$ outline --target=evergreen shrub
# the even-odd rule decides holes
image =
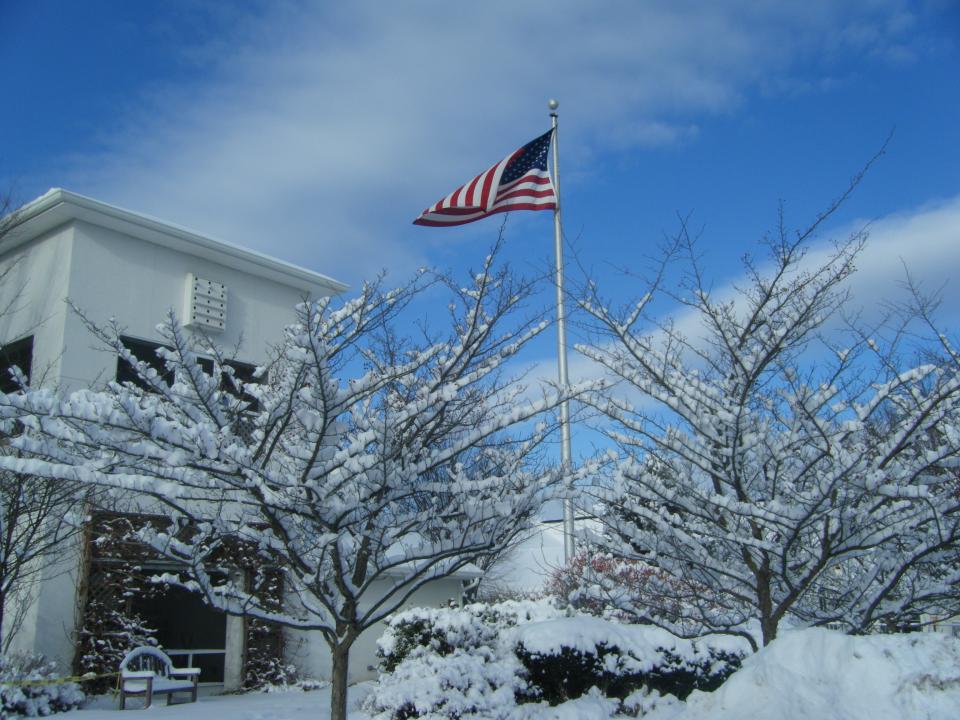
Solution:
[[[74,709],[80,706],[86,697],[79,685],[73,682],[49,682],[53,680],[59,680],[63,674],[57,671],[56,664],[39,655],[33,654],[24,654],[0,658],[0,720],[20,716],[32,717],[45,716]]]
[[[554,705],[580,697],[592,687],[598,688],[604,696],[621,700],[639,690],[654,690],[662,694],[669,694],[683,700],[694,690],[712,691],[741,666],[743,655],[713,648],[697,648],[694,654],[682,655],[658,646],[653,657],[640,657],[617,646],[601,642],[586,650],[560,644],[548,652],[528,650],[521,642],[515,647],[515,653],[525,671],[528,682],[537,692],[535,698]]]

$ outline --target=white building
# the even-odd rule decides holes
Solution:
[[[6,236],[0,249],[0,272],[9,271],[0,287],[0,307],[13,307],[0,317],[0,343],[7,368],[14,362],[37,383],[68,390],[92,386],[124,375],[117,357],[100,349],[77,313],[68,306],[67,299],[97,324],[115,317],[129,346],[141,360],[147,360],[159,343],[155,327],[172,307],[185,326],[216,336],[219,346],[234,349],[242,370],[265,360],[268,346],[281,340],[284,327],[293,319],[292,308],[307,296],[315,298],[342,292],[347,286],[327,276],[181,228],[56,188],[22,208],[17,229]],[[44,653],[69,668],[74,656],[90,562],[84,562],[84,541],[64,553],[63,565],[43,578],[14,641],[14,649]],[[192,659],[212,665],[215,680],[230,688],[240,683],[245,653],[243,619],[229,618],[198,606],[193,598],[185,598],[174,610],[183,626],[185,617],[195,614],[195,638],[183,636],[163,644],[182,650],[196,650],[198,642],[209,655]],[[305,635],[285,643],[304,674],[321,677],[329,672],[329,657],[321,637]],[[374,660],[376,627],[361,638],[353,653],[351,679],[367,677]],[[437,583],[418,599],[429,605],[458,594],[458,580]]]

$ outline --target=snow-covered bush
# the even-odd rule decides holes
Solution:
[[[576,609],[598,616],[616,616],[629,621],[632,615],[623,611],[624,607],[644,606],[653,603],[664,604],[664,598],[678,596],[675,588],[680,582],[657,568],[637,559],[621,557],[605,552],[581,550],[568,563],[553,570],[545,587],[546,593],[562,602],[568,603]],[[678,605],[671,610],[674,616],[682,615]]]
[[[440,656],[446,656],[457,650],[471,651],[481,647],[495,647],[503,630],[521,624],[563,616],[565,612],[551,599],[535,601],[508,601],[494,604],[478,603],[459,608],[416,608],[397,613],[388,620],[386,633],[378,640],[381,669],[390,673],[417,648],[426,648]]]
[[[72,682],[44,684],[31,684],[31,682],[47,682],[61,677],[61,673],[57,672],[56,664],[39,655],[16,655],[0,658],[0,720],[16,716],[37,717],[70,710],[78,707],[83,701],[85,697],[78,684]]]
[[[409,718],[428,718],[512,717],[518,699],[529,699],[539,693],[525,681],[523,669],[513,652],[507,636],[511,629],[527,623],[563,616],[565,612],[552,599],[536,601],[510,601],[494,604],[475,603],[461,608],[415,608],[396,614],[389,619],[386,633],[378,640],[382,674],[378,685],[368,698],[366,706],[377,720],[405,720]]]
[[[308,678],[304,679],[285,679],[277,683],[267,683],[257,686],[254,690],[258,692],[269,693],[300,692],[312,692],[326,688],[330,685],[329,681]]]
[[[731,639],[691,641],[678,638],[663,630],[649,626],[626,625],[591,617],[573,617],[535,623],[519,628],[513,633],[515,655],[523,666],[530,687],[535,689],[536,696],[554,705],[582,695],[592,687],[597,687],[605,696],[622,699],[641,689],[654,690],[684,699],[694,690],[713,690],[739,668],[747,646]]]
[[[650,705],[663,693],[685,698],[693,689],[712,690],[738,668],[748,644],[733,638],[691,641],[680,639],[656,627],[621,624],[560,608],[554,600],[475,604],[453,609],[412,609],[396,615],[388,622],[388,630],[379,642],[383,675],[365,705],[377,720],[405,720],[409,718],[537,718],[537,708],[594,696],[613,706],[630,697],[621,710]]]
[[[458,649],[474,650],[483,645],[493,645],[496,640],[496,627],[485,624],[473,614],[466,610],[434,611],[427,609],[417,609],[401,613],[389,622],[387,631],[379,642],[379,654],[381,658],[381,668],[386,672],[392,672],[416,650],[423,649],[441,657],[449,655]]]
[[[512,600],[491,604],[481,603],[466,607],[486,624],[494,624],[501,628],[508,628],[535,622],[570,616],[572,613],[566,609],[553,598],[545,598],[536,600]]]
[[[483,646],[467,651],[457,648],[448,653],[434,652],[429,646],[414,649],[391,673],[384,674],[367,701],[367,709],[373,713],[375,720],[404,720],[418,718],[429,720],[507,717],[516,702],[517,696],[527,693],[528,687],[522,676],[522,668],[511,653],[501,654],[490,647]]]

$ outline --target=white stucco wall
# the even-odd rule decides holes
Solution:
[[[55,385],[60,371],[63,330],[67,319],[67,307],[64,301],[69,281],[74,234],[71,227],[61,227],[0,258],[0,272],[5,273],[0,288],[0,307],[7,309],[0,317],[0,343],[5,344],[29,335],[34,337],[32,381]],[[55,561],[33,577],[31,583],[22,585],[15,602],[26,603],[25,607],[10,607],[5,614],[4,637],[14,629],[10,624],[19,612],[23,614],[10,648],[14,652],[41,652],[65,665],[72,659],[79,541],[64,544]]]
[[[74,652],[78,617],[77,594],[82,543],[78,535],[70,540],[61,544],[53,561],[45,567],[36,579],[30,598],[32,602],[28,609],[22,626],[13,640],[11,648],[14,652],[37,652],[59,663],[62,670],[69,671]]]
[[[34,335],[33,379],[38,380],[43,376],[49,385],[59,377],[63,335],[68,309],[64,301],[69,283],[74,234],[73,228],[64,226],[43,235],[26,245],[0,257],[0,273],[4,274],[0,287],[0,306],[4,311],[0,316],[0,344],[6,344],[29,335]]]
[[[158,341],[156,328],[171,307],[181,321],[188,273],[225,284],[228,290],[226,330],[221,333],[211,333],[210,338],[230,356],[242,361],[256,363],[266,360],[268,347],[282,340],[283,330],[294,318],[293,309],[306,293],[304,288],[287,286],[200,258],[142,241],[109,229],[76,222],[74,233],[74,256],[70,272],[68,292],[70,299],[95,323],[102,324],[114,316],[127,335],[141,339]],[[90,334],[77,315],[71,312],[66,319],[63,338],[64,350],[61,381],[72,387],[87,385],[99,378],[112,379],[117,358],[93,347]]]

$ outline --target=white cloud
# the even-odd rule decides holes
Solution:
[[[545,123],[545,99],[553,94],[562,100],[567,164],[573,170],[588,156],[626,145],[683,142],[696,135],[698,114],[732,112],[749,89],[790,73],[800,61],[849,48],[877,52],[901,42],[910,25],[905,0],[836,3],[831,0],[701,2],[552,2],[476,3],[468,7],[427,3],[377,3],[267,4],[255,13],[233,19],[232,32],[205,46],[185,49],[181,59],[205,70],[201,80],[182,88],[152,88],[107,129],[105,151],[77,159],[70,186],[101,198],[289,259],[354,282],[377,266],[391,266],[402,272],[422,262],[436,240],[405,242],[407,225],[418,211],[510,150]]]
[[[960,266],[956,261],[960,240],[960,196],[929,203],[922,208],[885,217],[875,222],[857,224],[867,227],[869,234],[868,245],[856,264],[858,270],[852,281],[853,300],[867,310],[887,300],[902,299],[905,271],[923,282],[925,289],[930,292],[942,290],[944,315],[942,320],[957,328],[960,311]]]
[[[878,319],[889,305],[906,302],[909,298],[905,284],[907,271],[930,293],[938,293],[942,299],[941,321],[948,330],[960,326],[960,276],[960,267],[953,260],[960,245],[960,196],[928,203],[921,207],[871,220],[860,219],[823,231],[819,242],[812,242],[799,268],[812,269],[822,266],[832,254],[834,241],[841,241],[861,231],[867,232],[867,242],[855,261],[856,271],[844,284],[851,294],[845,310],[858,313],[864,322]],[[698,313],[686,310],[674,316],[675,325],[680,333],[692,339],[705,337]],[[736,287],[747,287],[747,278],[739,277],[710,292],[715,302],[739,302],[740,297]]]

